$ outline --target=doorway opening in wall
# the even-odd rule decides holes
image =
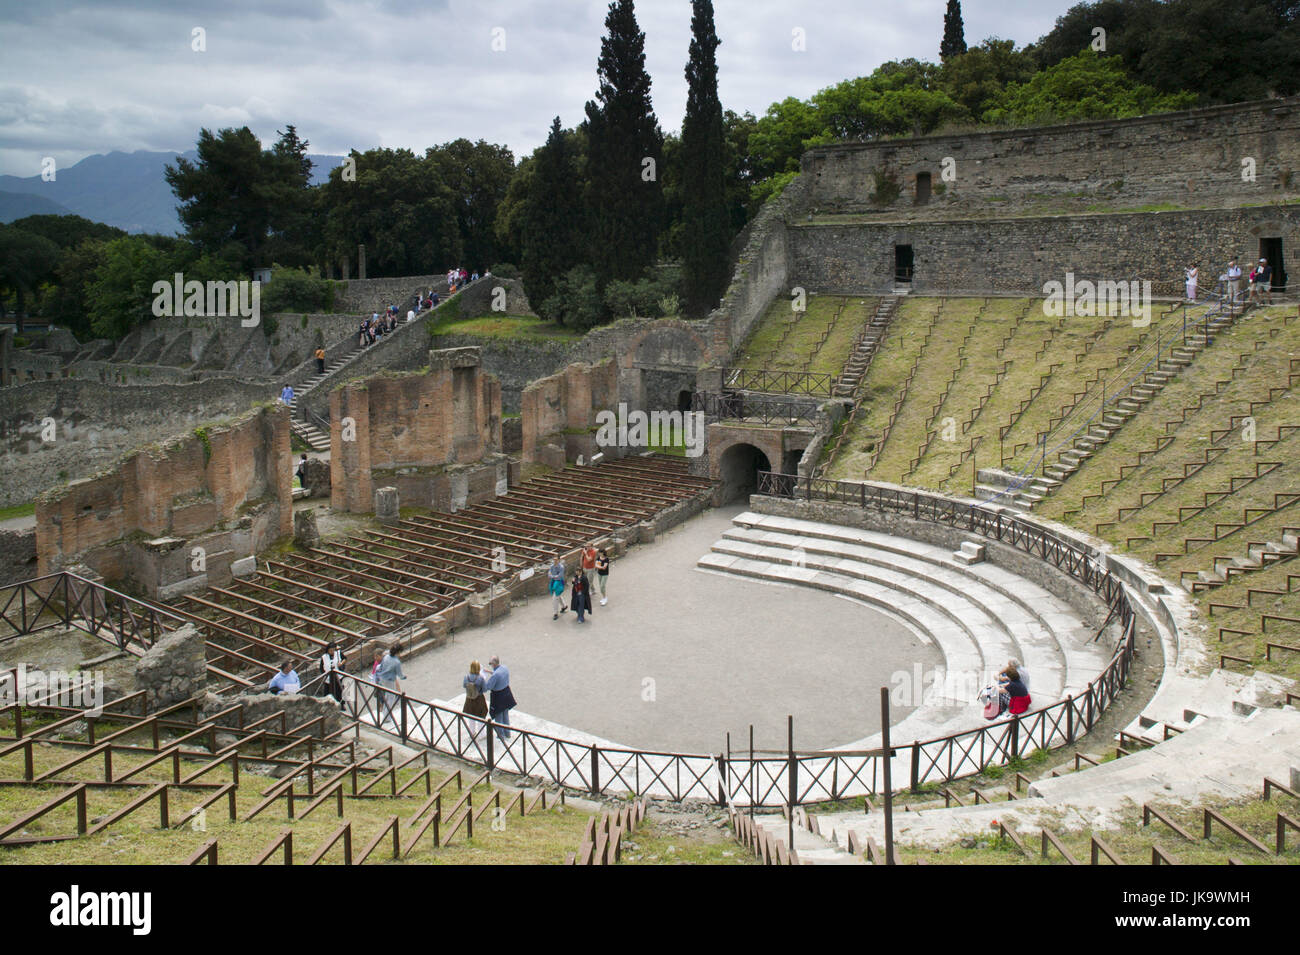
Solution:
[[[928,172],[918,173],[916,180],[915,204],[920,205],[927,204],[931,196],[932,190],[932,186],[931,173]]]
[[[895,283],[911,283],[913,274],[913,245],[895,245]]]
[[[692,410],[692,391],[683,389],[678,392],[676,403],[676,410],[680,412],[686,412]]]
[[[1284,268],[1283,249],[1283,243],[1280,237],[1275,238],[1261,238],[1259,257],[1266,259],[1272,271],[1271,278],[1271,290],[1277,292],[1286,292],[1287,276]]]

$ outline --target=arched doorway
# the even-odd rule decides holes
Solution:
[[[729,503],[738,497],[747,496],[756,492],[758,487],[758,471],[771,471],[771,464],[766,454],[753,445],[741,443],[732,446],[723,453],[720,464],[720,474],[723,483],[722,492],[722,503]]]
[[[693,395],[690,390],[684,389],[678,392],[676,404],[676,410],[680,412],[689,412],[692,408],[692,399]]]

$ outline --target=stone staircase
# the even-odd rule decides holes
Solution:
[[[1187,335],[1183,344],[1172,349],[1144,374],[1142,381],[1134,384],[1108,408],[1102,409],[1100,416],[1089,425],[1087,431],[1074,437],[1070,448],[1059,452],[1055,462],[1043,466],[1040,474],[1016,474],[995,469],[981,470],[978,474],[977,497],[1031,509],[1056,489],[1090,457],[1110,440],[1128,420],[1134,417],[1206,348],[1213,343],[1214,338],[1246,313],[1246,308],[1239,312],[1211,315]]]
[[[875,313],[856,341],[854,348],[833,388],[833,397],[852,397],[869,368],[871,361],[896,313],[900,298],[896,292],[893,296],[882,299]]]
[[[294,400],[290,403],[292,432],[315,451],[326,453],[330,451],[330,436],[325,430],[305,418],[302,412],[304,398],[310,393],[323,385],[342,380],[344,372],[369,351],[386,347],[406,329],[416,325],[431,312],[436,312],[458,295],[462,289],[440,296],[440,303],[432,310],[418,312],[415,321],[408,322],[403,318],[399,319],[397,327],[371,345],[354,347],[337,358],[327,362],[325,374],[315,374],[300,383],[294,383]],[[359,339],[358,332],[352,332],[352,341]],[[357,316],[359,325],[362,316]]]
[[[1285,528],[1280,541],[1253,542],[1247,546],[1245,556],[1215,557],[1212,570],[1198,571],[1195,590],[1213,589],[1231,582],[1234,575],[1262,569],[1278,561],[1300,556],[1300,537],[1296,533],[1300,528]]]
[[[330,438],[328,434],[309,422],[303,419],[301,401],[306,395],[343,368],[349,365],[364,349],[359,347],[327,364],[324,374],[317,374],[294,386],[294,397],[289,406],[291,414],[291,431],[316,452],[328,452],[330,448]]]
[[[844,526],[745,512],[697,563],[697,568],[779,583],[818,588],[865,603],[888,614],[938,649],[944,658],[914,710],[891,731],[896,742],[927,739],[979,726],[984,722],[977,693],[1012,658],[1020,659],[1030,676],[1035,709],[1071,694],[1078,694],[1109,663],[1109,648],[1091,641],[1093,634],[1071,607],[1041,587],[987,562],[964,565],[950,550],[927,543]],[[868,740],[849,744],[851,748],[873,744]]]

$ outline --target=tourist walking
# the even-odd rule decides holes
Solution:
[[[343,707],[342,684],[341,674],[345,655],[332,640],[327,646],[319,661],[321,670],[324,677],[324,694],[332,697]]]
[[[294,398],[294,392],[292,386],[286,383],[283,387],[282,391],[280,395],[280,402],[287,406],[292,405]]]
[[[1235,257],[1230,260],[1226,275],[1228,286],[1230,303],[1235,304],[1239,297],[1242,277],[1242,270]]]
[[[295,474],[299,481],[300,487],[306,488],[306,481],[308,457],[306,453],[303,453],[299,464],[295,472]]]
[[[597,550],[594,543],[590,543],[580,552],[580,559],[582,572],[590,579],[595,573],[597,554]]]
[[[463,711],[466,715],[483,719],[487,719],[489,715],[487,700],[487,681],[481,672],[481,666],[478,660],[472,660],[469,666],[469,672],[464,678],[462,684],[465,695]],[[475,739],[480,734],[483,724],[472,723],[472,732]]]
[[[400,681],[406,678],[399,658],[400,645],[394,642],[381,660],[376,673],[376,679],[380,686],[384,688],[382,692],[383,708],[380,722],[381,726],[390,719],[398,697],[402,690]]]
[[[577,615],[577,621],[580,625],[585,622],[584,615],[592,612],[592,608],[590,596],[590,582],[580,568],[574,577],[570,599],[570,606]]]
[[[607,603],[607,583],[609,572],[610,560],[606,549],[602,548],[598,552],[595,564],[597,585],[600,595],[600,604],[604,607]]]
[[[1185,270],[1186,284],[1186,296],[1189,301],[1195,301],[1197,297],[1198,273],[1198,268],[1194,265]]]
[[[1251,273],[1249,298],[1251,302],[1262,305],[1261,298],[1266,295],[1268,299],[1268,304],[1272,305],[1271,296],[1271,268],[1266,259],[1261,258]]]
[[[560,614],[566,611],[563,599],[566,575],[565,568],[559,556],[555,555],[551,566],[548,571],[548,582],[549,590],[552,596],[553,612],[553,620],[557,619]]]
[[[497,724],[496,732],[502,742],[506,742],[510,734],[509,727],[509,712],[517,703],[510,686],[510,676],[508,668],[500,663],[499,657],[494,655],[489,662],[489,673],[484,687],[490,692],[489,707],[490,719]]]
[[[318,375],[323,375],[325,372],[325,358],[326,354],[323,346],[318,346],[315,350],[314,357],[316,362]]]

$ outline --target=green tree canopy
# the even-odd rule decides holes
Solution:
[[[434,162],[453,198],[465,267],[471,271],[484,271],[500,258],[500,250],[493,230],[499,204],[505,199],[515,168],[513,153],[506,147],[487,143],[482,140],[474,143],[462,138],[427,151],[425,156]]]
[[[716,34],[711,0],[693,0],[692,35],[685,72],[688,83],[688,98],[681,139],[683,297],[687,316],[702,317],[718,303],[730,278],[729,248],[731,232],[725,185],[725,161],[723,113],[718,95],[716,50],[720,43]]]
[[[651,80],[645,69],[644,34],[637,26],[633,0],[615,0],[609,7],[598,65],[599,84],[595,100],[587,103],[585,124],[588,143],[586,203],[591,243],[588,255],[596,273],[598,291],[611,279],[637,280],[656,260],[663,208],[660,174],[663,137],[653,111],[650,94]]]
[[[0,225],[0,293],[7,302],[9,295],[14,295],[17,316],[16,325],[22,331],[24,314],[39,285],[53,274],[58,262],[60,250],[55,243],[44,236],[10,225]]]
[[[349,154],[355,165],[355,180],[344,179],[345,166],[336,167],[320,191],[324,256],[329,262],[342,255],[355,256],[358,244],[366,244],[367,276],[374,277],[430,274],[460,263],[463,253],[453,193],[444,180],[438,159],[415,156],[411,150],[382,148]]]
[[[1188,107],[1194,104],[1195,96],[1189,93],[1164,94],[1131,78],[1118,58],[1102,56],[1086,51],[1077,54],[1033,75],[1028,82],[1011,84],[996,106],[985,112],[983,121],[1000,124],[1027,124],[1127,117]]]

